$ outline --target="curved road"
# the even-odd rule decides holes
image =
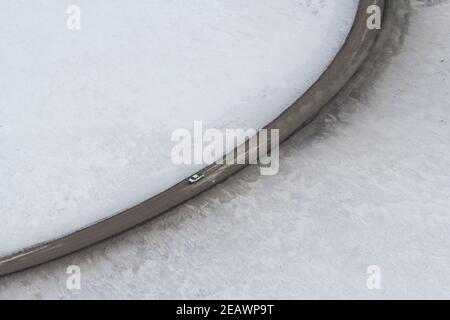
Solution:
[[[357,298],[370,299],[393,298],[449,298],[450,274],[449,254],[450,158],[448,143],[450,136],[450,115],[448,108],[450,93],[450,49],[448,45],[450,30],[450,1],[434,1],[431,6],[422,1],[393,0],[394,8],[376,49],[352,82],[321,114],[313,123],[290,139],[281,149],[281,172],[275,177],[259,177],[257,168],[247,168],[231,179],[155,220],[120,236],[54,262],[0,279],[0,298],[172,298],[212,298]],[[66,288],[66,267],[74,264],[80,266],[82,273],[82,289],[71,291]],[[382,290],[370,290],[366,287],[367,269],[371,265],[379,266],[382,273]]]

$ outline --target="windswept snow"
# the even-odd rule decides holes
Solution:
[[[69,30],[66,26],[68,1],[0,0],[0,256],[67,234],[135,205],[167,188],[198,170],[198,166],[174,166],[170,160],[171,132],[178,128],[192,128],[194,120],[202,120],[205,126],[219,128],[260,128],[279,114],[315,82],[341,47],[352,24],[358,0],[230,0],[76,1],[81,10],[81,30]]]

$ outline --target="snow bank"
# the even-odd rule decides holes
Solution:
[[[81,30],[69,30],[66,26],[68,2],[58,0],[36,1],[2,1],[0,5],[0,175],[0,255],[6,255],[30,246],[62,236],[129,208],[162,191],[201,168],[197,166],[174,166],[170,160],[171,132],[178,128],[192,128],[194,120],[202,120],[205,126],[219,128],[260,128],[269,122],[299,97],[324,71],[342,45],[351,26],[358,4],[358,0],[221,0],[85,1],[77,1],[81,11]]]

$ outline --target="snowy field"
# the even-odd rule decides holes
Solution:
[[[271,121],[308,89],[326,68],[342,45],[352,24],[358,0],[326,0],[186,0],[122,1],[76,1],[81,11],[80,30],[66,28],[66,9],[72,2],[57,0],[37,1],[1,1],[0,6],[0,145],[1,149],[0,160],[0,257],[62,236],[129,208],[155,195],[199,170],[203,166],[175,166],[171,160],[171,133],[178,128],[191,129],[195,120],[201,120],[207,128],[260,128]]]
[[[188,203],[153,221],[113,239],[46,265],[0,279],[0,298],[298,298],[450,298],[450,40],[450,1],[435,1],[432,6],[412,0],[412,8],[402,12],[410,14],[410,22],[398,25],[392,33],[393,40],[386,43],[382,55],[376,57],[376,68],[363,68],[361,84],[354,87],[349,97],[345,95],[327,110],[309,127],[292,138],[281,149],[280,175],[262,178],[257,168],[249,167],[231,179]],[[80,265],[82,273],[82,290],[69,291],[66,287],[66,267],[73,264]],[[382,275],[381,290],[370,290],[366,287],[367,269],[371,265],[379,266]]]

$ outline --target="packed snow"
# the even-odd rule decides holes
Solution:
[[[170,161],[171,133],[178,128],[191,129],[195,120],[201,120],[205,126],[213,128],[261,128],[282,112],[314,83],[330,63],[344,42],[351,27],[358,4],[358,0],[171,0],[135,1],[80,0],[76,2],[80,10],[80,29],[69,29],[66,24],[70,16],[66,11],[73,1],[50,0],[44,1],[0,0],[0,178],[0,257],[65,235],[129,208],[155,195],[197,171],[203,166],[176,166]]]

